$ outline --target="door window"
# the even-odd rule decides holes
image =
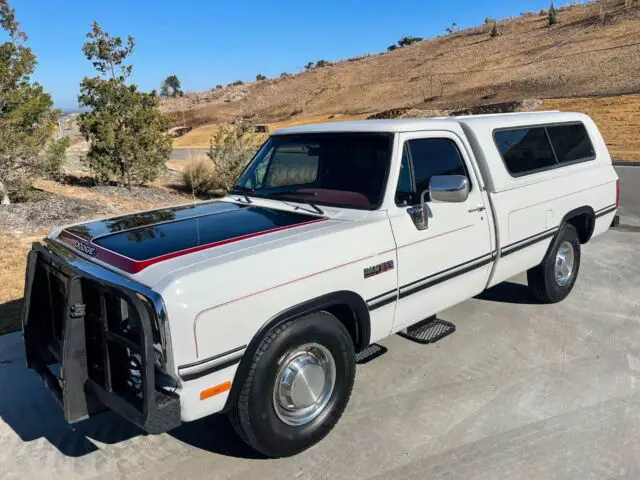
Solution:
[[[453,140],[445,138],[427,138],[423,139],[415,139],[407,141],[404,146],[400,173],[396,195],[396,205],[413,205],[418,203],[422,192],[428,190],[431,177],[439,175],[461,175],[466,177],[471,185],[471,181],[458,147]],[[424,199],[430,200],[427,194]]]

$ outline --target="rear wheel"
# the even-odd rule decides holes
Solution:
[[[326,312],[317,312],[300,319],[287,322],[272,329],[263,340],[257,350],[237,401],[229,414],[235,430],[252,448],[269,457],[281,457],[293,455],[314,445],[330,432],[341,416],[349,400],[355,376],[355,357],[353,343],[347,330],[337,318]]]
[[[529,270],[527,276],[529,287],[536,298],[544,303],[556,303],[564,299],[571,291],[576,281],[580,265],[581,254],[579,237],[575,228],[569,224],[563,224],[560,229],[551,247],[541,264]]]

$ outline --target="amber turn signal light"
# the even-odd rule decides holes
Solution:
[[[232,382],[228,381],[221,384],[208,388],[200,392],[200,400],[204,400],[219,394],[230,390]]]

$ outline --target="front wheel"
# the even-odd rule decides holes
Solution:
[[[572,290],[578,275],[580,264],[581,254],[579,237],[575,228],[569,224],[562,224],[552,246],[543,260],[541,264],[527,271],[527,278],[529,286],[534,296],[543,303],[556,303],[562,301]]]
[[[243,440],[256,450],[269,457],[283,457],[293,455],[308,448],[318,442],[331,431],[341,416],[349,400],[355,376],[355,357],[353,343],[347,330],[337,318],[326,312],[316,312],[303,318],[287,322],[272,329],[265,337],[257,350],[237,401],[229,414],[234,428]]]

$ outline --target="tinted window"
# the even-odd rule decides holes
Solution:
[[[515,174],[520,174],[556,166],[556,162],[548,139],[544,127],[536,127],[534,128],[529,128],[509,130],[502,130],[495,133],[495,138],[497,146],[510,173]]]
[[[397,205],[408,205],[413,203],[414,194],[411,173],[411,169],[409,160],[408,147],[405,143],[403,150],[401,165],[395,199]]]
[[[350,133],[320,133],[316,134],[274,135],[263,145],[232,190],[257,196],[268,197],[305,203],[332,205],[348,208],[373,209],[380,204],[386,181],[390,158],[392,136],[388,134]]]
[[[431,177],[435,175],[462,175],[468,177],[459,150],[453,141],[448,139],[434,139],[422,139],[410,140],[408,144],[415,177],[415,191],[418,196],[423,191],[428,189]]]
[[[267,177],[263,183],[262,187],[277,187],[291,185],[301,185],[313,183],[317,177],[318,165],[318,148],[307,145],[297,145],[286,145],[275,148],[271,156],[271,162],[268,170]]]
[[[583,124],[572,124],[568,125],[563,125],[547,127],[547,131],[555,152],[557,158],[560,163],[573,162],[593,158],[594,152],[585,128]]]

